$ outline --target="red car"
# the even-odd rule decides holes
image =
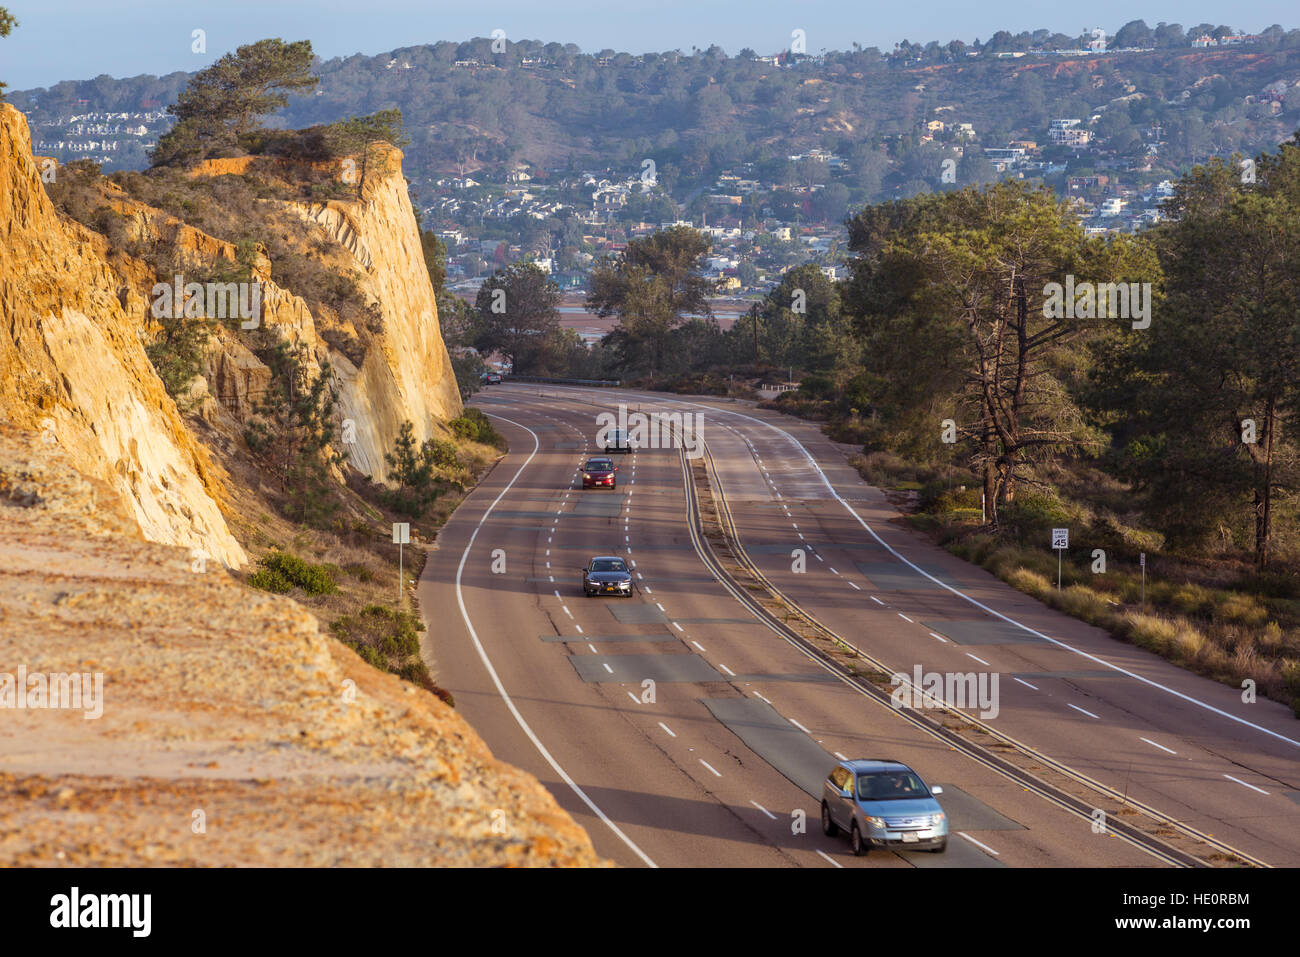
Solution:
[[[608,488],[612,489],[616,487],[616,473],[618,469],[609,458],[591,458],[586,463],[582,470],[583,483],[582,488]]]

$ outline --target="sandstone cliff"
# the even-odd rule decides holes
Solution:
[[[198,549],[231,566],[245,564],[245,552],[230,533],[220,511],[221,478],[206,451],[192,436],[147,359],[141,334],[147,306],[129,276],[110,265],[106,240],[57,214],[46,195],[33,159],[27,121],[14,107],[0,103],[0,413],[14,423],[42,433],[46,441],[66,451],[80,472],[99,480],[133,518],[137,533],[155,541]]]
[[[319,633],[315,618],[293,600],[249,591],[216,565],[198,566],[186,551],[132,539],[133,511],[108,484],[81,474],[66,447],[45,444],[41,436],[0,424],[0,672],[102,674],[102,699],[93,708],[0,710],[0,866],[284,865],[301,866],[525,866],[600,865],[588,838],[532,776],[496,761],[472,729],[451,709],[422,689],[375,670],[338,642]]]

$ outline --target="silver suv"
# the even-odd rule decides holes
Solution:
[[[934,796],[943,793],[940,787],[929,788],[911,768],[898,762],[872,759],[843,761],[833,769],[824,783],[821,810],[823,832],[829,836],[836,836],[841,829],[849,832],[851,849],[855,855],[865,855],[871,847],[895,847],[942,852],[946,849],[948,830],[947,817]]]

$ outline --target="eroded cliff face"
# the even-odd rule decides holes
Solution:
[[[413,422],[417,442],[439,435],[439,423],[460,414],[462,408],[455,377],[439,327],[436,303],[423,256],[418,229],[400,164],[402,153],[390,148],[368,170],[359,200],[289,205],[292,210],[320,228],[329,240],[345,251],[361,275],[361,288],[380,311],[383,326],[359,368],[335,352],[330,359],[340,382],[340,409],[357,423],[356,441],[345,450],[357,470],[383,481],[389,472],[382,456],[391,450],[404,420]]]
[[[0,103],[0,417],[37,432],[70,456],[79,471],[100,482],[134,520],[140,534],[154,541],[196,549],[232,567],[246,564],[246,553],[230,533],[218,506],[222,477],[205,449],[192,435],[154,371],[145,352],[141,326],[148,304],[140,297],[140,264],[112,263],[106,240],[58,214],[48,199],[33,158],[27,121],[14,107]]]

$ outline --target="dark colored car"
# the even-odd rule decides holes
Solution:
[[[609,458],[590,458],[584,466],[582,472],[582,485],[583,489],[592,488],[608,488],[612,489],[616,487],[616,474],[618,469]]]
[[[608,453],[616,452],[625,454],[632,451],[628,434],[625,430],[613,429],[608,432],[604,442],[603,450]]]
[[[824,834],[833,836],[844,830],[849,832],[851,849],[855,855],[864,855],[872,846],[941,852],[946,849],[948,833],[947,817],[934,797],[942,793],[942,787],[930,788],[909,766],[893,761],[860,759],[840,762],[824,782],[821,815]]]
[[[632,579],[631,574],[624,560],[616,556],[596,556],[591,559],[588,567],[582,569],[584,594],[589,597],[601,594],[617,595],[630,597],[632,593]]]
[[[488,384],[500,384],[502,381],[502,377],[499,373],[491,372],[485,376],[484,381]]]

